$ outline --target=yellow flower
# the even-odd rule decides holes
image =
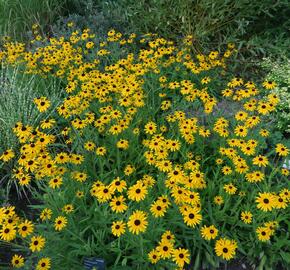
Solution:
[[[215,196],[214,199],[215,204],[220,205],[224,203],[224,201],[222,197],[223,196]]]
[[[230,184],[228,184],[224,185],[224,189],[227,193],[232,195],[236,193],[237,189],[231,182]]]
[[[189,264],[190,262],[190,254],[188,250],[187,249],[177,248],[179,249],[174,249],[172,252],[172,259],[179,267],[183,267],[185,263],[186,264]]]
[[[205,240],[209,240],[214,239],[217,237],[218,233],[218,229],[213,225],[212,225],[208,227],[207,226],[203,226],[200,231],[202,236]]]
[[[248,224],[252,223],[252,216],[253,216],[251,212],[247,211],[243,211],[241,214],[241,219],[244,223]]]
[[[235,240],[231,240],[224,238],[220,238],[222,239],[217,240],[215,244],[215,250],[216,254],[226,260],[228,260],[232,259],[235,255],[236,253],[237,243]]]
[[[67,218],[63,216],[60,216],[56,218],[54,222],[54,226],[55,230],[60,231],[64,229],[66,227],[67,223]]]
[[[273,81],[269,81],[267,80],[263,82],[263,86],[267,89],[272,89],[276,87],[278,85]]]
[[[11,241],[15,239],[16,237],[16,229],[14,224],[11,224],[7,223],[9,224],[4,224],[0,230],[0,239],[6,241],[10,242]]]
[[[38,111],[39,109],[39,112],[44,112],[49,108],[51,104],[49,100],[45,97],[39,97],[41,98],[36,98],[35,97],[34,102],[37,106]]]
[[[49,270],[51,267],[51,259],[47,257],[40,259],[37,264],[36,266],[36,270]]]
[[[287,156],[289,153],[289,149],[284,145],[280,143],[278,144],[277,144],[275,149],[278,155],[281,156]]]
[[[31,221],[25,220],[25,221],[19,224],[18,225],[18,233],[24,238],[32,233],[34,229],[34,226]]]
[[[2,161],[7,162],[13,158],[14,158],[15,154],[13,150],[11,149],[9,149],[4,152],[3,153],[0,157],[0,160],[4,160]]]
[[[144,211],[136,210],[136,212],[135,210],[131,216],[130,216],[127,224],[128,224],[129,231],[134,234],[138,234],[146,231],[146,230],[148,223],[147,219],[147,215]]]
[[[267,157],[260,155],[254,158],[253,159],[253,164],[258,166],[261,167],[261,166],[265,167],[267,166],[269,162]]]
[[[15,254],[12,258],[11,262],[12,266],[16,268],[20,268],[24,266],[24,259],[22,255],[19,255]]]
[[[29,247],[32,252],[34,252],[42,250],[44,248],[45,244],[46,241],[44,237],[40,236],[33,236],[30,241],[30,245]]]
[[[257,235],[259,240],[260,241],[264,242],[270,240],[271,234],[269,229],[265,227],[258,227],[256,230]]]
[[[266,192],[264,193],[259,193],[259,195],[260,196],[256,197],[256,201],[258,204],[257,203],[257,208],[260,209],[265,212],[270,211],[274,208],[275,204],[275,196],[271,193]]]
[[[105,147],[97,147],[96,152],[97,155],[100,156],[104,156],[105,155],[107,151]]]
[[[145,126],[144,130],[146,131],[144,132],[151,135],[155,133],[157,129],[157,126],[154,122],[150,121],[152,122],[148,122]]]
[[[126,227],[126,223],[122,221],[117,221],[113,222],[113,223],[111,227],[111,230],[113,235],[119,237],[123,234],[125,233]]]
[[[40,215],[40,218],[42,221],[51,219],[52,214],[52,210],[48,208],[44,208],[46,209],[43,209]]]
[[[160,256],[157,250],[155,249],[153,249],[148,255],[148,257],[149,261],[153,264],[155,264],[160,260]]]

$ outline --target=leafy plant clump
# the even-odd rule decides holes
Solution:
[[[275,113],[272,117],[275,124],[277,128],[280,132],[284,133],[284,135],[289,137],[290,133],[290,91],[289,87],[290,83],[290,60],[286,58],[282,61],[274,61],[267,57],[261,64],[262,67],[267,70],[268,73],[266,77],[268,80],[277,81],[277,86],[271,91],[278,96],[281,101],[279,104]]]
[[[109,269],[212,269],[232,259],[247,256],[247,260],[257,267],[275,268],[289,265],[289,191],[287,181],[290,172],[281,166],[289,156],[289,145],[283,141],[270,145],[271,125],[266,124],[280,102],[278,96],[270,92],[277,84],[269,80],[260,84],[230,76],[226,69],[228,60],[235,52],[235,44],[228,44],[226,50],[194,55],[191,52],[192,37],[187,36],[178,47],[173,42],[152,34],[125,36],[114,30],[109,31],[105,40],[97,41],[94,33],[88,29],[73,31],[73,23],[67,22],[72,31],[69,37],[32,40],[33,47],[7,40],[0,55],[5,66],[21,66],[25,74],[45,79],[56,78],[62,83],[65,93],[60,104],[55,104],[50,95],[40,95],[30,100],[38,111],[39,123],[17,122],[11,127],[19,143],[16,147],[5,149],[0,156],[3,168],[9,168],[10,176],[19,186],[32,188],[34,198],[43,203],[31,206],[35,212],[34,220],[27,219],[12,205],[0,207],[0,238],[15,251],[10,263],[13,267],[27,269],[82,269],[82,263],[86,257],[104,257]]]

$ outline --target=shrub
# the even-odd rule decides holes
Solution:
[[[267,70],[268,74],[266,77],[269,81],[270,80],[277,82],[277,87],[271,91],[278,96],[281,101],[279,104],[275,113],[273,116],[273,120],[275,124],[279,131],[283,133],[287,136],[289,136],[290,130],[290,92],[289,88],[290,82],[290,62],[288,58],[283,61],[274,61],[267,57],[261,64],[262,67]]]
[[[233,44],[229,44],[225,51],[194,55],[190,52],[191,37],[185,38],[180,46],[151,34],[139,37],[132,33],[129,37],[113,30],[109,31],[106,39],[101,42],[93,42],[95,35],[88,28],[82,32],[74,31],[69,38],[52,38],[33,51],[18,43],[7,42],[1,56],[6,65],[22,64],[26,73],[33,74],[46,79],[52,77],[60,78],[65,84],[66,95],[56,109],[52,106],[52,97],[41,95],[33,100],[41,118],[50,120],[39,125],[30,125],[19,122],[14,125],[13,130],[21,145],[0,155],[4,166],[11,166],[11,162],[16,162],[10,174],[22,186],[38,185],[33,194],[42,204],[33,206],[36,214],[34,223],[19,218],[20,214],[11,206],[2,207],[0,211],[1,223],[0,238],[12,244],[17,243],[18,253],[14,255],[11,263],[15,266],[22,265],[23,255],[27,254],[25,260],[25,269],[81,269],[84,257],[104,257],[110,269],[182,269],[185,264],[192,269],[215,268],[235,257],[246,257],[254,266],[272,268],[289,265],[289,225],[287,177],[290,173],[281,166],[289,154],[289,145],[281,141],[276,145],[268,145],[272,127],[266,123],[280,101],[270,90],[275,86],[274,82],[264,81],[261,85],[238,77],[229,78],[226,70],[227,60],[235,51]],[[221,102],[213,95],[219,91],[226,102]],[[135,52],[135,43],[143,48]]]

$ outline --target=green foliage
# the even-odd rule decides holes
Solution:
[[[273,1],[269,0],[250,1],[246,0],[238,1],[226,0],[204,0],[200,1],[182,0],[143,0],[139,1],[129,0],[121,1],[96,1],[102,9],[117,10],[121,13],[130,24],[130,28],[142,33],[147,32],[155,32],[167,38],[175,38],[179,36],[192,35],[194,40],[193,47],[197,50],[206,47],[215,47],[230,41],[239,42],[249,54],[249,48],[255,53],[263,53],[267,48],[272,49],[277,46],[287,51],[287,32],[289,32],[289,17],[287,11],[288,1],[284,0],[276,1],[273,5]],[[246,40],[249,44],[243,44],[240,40]],[[282,39],[285,44],[280,44]],[[278,37],[278,40],[272,41]],[[271,42],[264,44],[270,40]]]
[[[275,114],[273,116],[272,120],[276,128],[281,132],[288,136],[290,135],[290,87],[289,89],[290,81],[290,60],[286,59],[283,61],[275,61],[268,58],[261,63],[261,67],[265,69],[268,73],[266,79],[274,81],[277,83],[277,87],[271,91],[277,95],[281,102],[280,102]]]
[[[49,26],[55,19],[60,13],[61,8],[64,1],[58,0],[0,0],[0,35],[8,35],[18,39],[19,40],[24,39],[28,31],[31,29],[32,25],[36,23],[42,26],[42,30],[46,32],[49,31]]]

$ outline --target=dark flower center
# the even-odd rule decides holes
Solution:
[[[265,199],[262,201],[266,204],[270,203],[269,202],[269,199]]]
[[[141,224],[141,221],[139,220],[135,220],[134,223],[137,227],[138,226]]]
[[[168,251],[168,247],[166,246],[164,246],[163,249],[165,252]]]

